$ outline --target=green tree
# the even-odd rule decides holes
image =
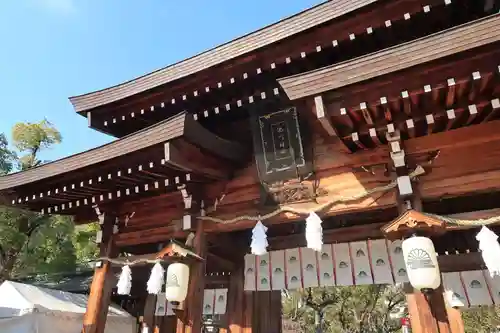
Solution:
[[[497,307],[492,306],[490,307],[477,307],[470,309],[464,310],[462,313],[462,317],[464,322],[465,332],[470,333],[489,333],[498,332],[500,327],[500,307],[496,306]]]
[[[13,168],[16,160],[16,156],[14,152],[11,151],[8,147],[8,143],[6,138],[4,134],[0,132],[0,176],[9,173]]]
[[[76,226],[74,231],[72,234],[72,241],[74,248],[76,258],[76,262],[77,266],[82,268],[89,267],[89,260],[99,257],[99,250],[95,242],[97,233],[100,229],[99,224],[97,223],[88,223],[90,224]]]
[[[300,324],[304,332],[310,333],[317,332],[342,333],[386,333],[397,332],[400,328],[400,321],[392,317],[390,314],[405,313],[405,298],[400,288],[395,286],[375,285],[367,286],[307,288],[303,290],[288,292],[283,305],[283,312],[284,318],[290,319]]]
[[[38,166],[44,162],[39,159],[39,153],[44,149],[49,148],[56,144],[58,144],[62,141],[62,137],[59,131],[47,120],[36,123],[19,123],[15,125],[12,130],[12,144],[22,155],[19,159],[19,169],[24,170]]]
[[[96,245],[90,243],[95,227],[83,227],[76,230],[71,218],[66,216],[50,216],[11,207],[0,207],[0,281],[28,274],[39,273],[64,272],[74,271],[79,264],[85,262],[88,257],[94,256]],[[61,135],[49,121],[45,120],[38,123],[19,123],[14,126],[12,132],[12,146],[16,148],[20,156],[9,149],[5,135],[0,134],[0,174],[6,174],[14,170],[24,170],[41,165],[43,161],[39,158],[40,153],[56,144],[61,142]]]

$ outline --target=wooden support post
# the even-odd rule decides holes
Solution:
[[[245,296],[244,285],[244,265],[242,265],[235,270],[234,270],[230,276],[229,288],[228,292],[227,315],[227,320],[228,332],[233,333],[243,333],[244,325],[243,326],[244,303]]]
[[[147,327],[149,333],[153,333],[154,331],[153,330],[155,322],[156,299],[156,295],[150,294],[149,293],[146,297],[145,306],[144,304],[143,320],[141,329]]]
[[[420,292],[413,289],[410,284],[406,284],[404,289],[406,294],[408,309],[413,333],[464,333],[464,326],[460,310],[447,306],[443,296],[443,288],[441,287],[426,297],[425,295]]]
[[[414,290],[410,284],[405,284],[405,290],[411,325],[412,333],[451,333],[448,321],[446,309],[442,292],[436,291],[429,295],[427,300],[425,295],[418,291]]]
[[[398,201],[399,217],[392,222],[384,226],[382,230],[388,238],[401,237],[407,236],[412,233],[421,232],[435,235],[445,232],[446,228],[445,223],[442,221],[430,218],[420,213],[422,210],[422,204],[418,188],[418,184],[409,180],[408,175],[408,170],[403,147],[398,133],[388,134],[387,137],[391,150],[391,157],[398,183],[398,188],[399,192]],[[436,290],[431,291],[426,295],[414,289],[410,284],[405,284],[405,290],[412,331],[414,333],[464,333],[460,315],[452,312],[453,309],[447,309],[443,293],[442,286]],[[450,319],[449,314],[455,315]]]
[[[459,309],[450,307],[448,305],[447,310],[448,320],[449,320],[451,331],[453,333],[465,333],[465,329],[461,312]]]
[[[112,282],[113,280],[111,268],[111,263],[107,261],[101,261],[96,263],[96,267],[91,286],[87,305],[87,309],[83,321],[83,333],[104,333],[105,326],[113,287]],[[101,224],[101,230],[102,240],[100,244],[100,256],[112,258],[117,255],[117,250],[114,241],[113,232],[116,221],[116,217],[112,214],[99,212],[99,220]]]
[[[202,325],[203,302],[205,281],[205,261],[197,261],[192,263],[190,270],[190,277],[187,297],[185,301],[184,311],[180,315],[177,322],[176,333],[201,333]],[[193,242],[194,252],[201,257],[205,259],[207,250],[206,239],[202,221],[197,221],[195,236]]]

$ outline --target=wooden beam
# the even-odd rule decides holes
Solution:
[[[446,309],[448,318],[450,325],[451,333],[465,333],[465,329],[461,311],[460,309],[447,306]]]
[[[202,323],[204,286],[205,286],[205,260],[191,263],[189,278],[188,294],[186,299],[184,308],[177,321],[176,333],[194,333],[201,332]],[[194,241],[194,252],[199,256],[206,259],[207,249],[204,227],[203,223],[197,223]]]
[[[353,132],[351,135],[351,139],[356,145],[357,146],[361,149],[366,149],[366,147],[360,140],[360,138],[358,132]]]
[[[478,115],[478,109],[476,105],[474,104],[472,104],[468,106],[468,114],[467,119],[465,125],[470,125]]]
[[[452,333],[448,319],[442,288],[432,292],[428,295],[424,295],[419,291],[414,290],[408,283],[404,287],[406,296],[408,309],[410,317],[412,332],[415,333]]]
[[[380,100],[380,106],[383,111],[385,120],[388,122],[392,122],[393,120],[393,119],[390,106],[388,103],[387,97],[381,97]]]
[[[440,271],[444,273],[449,272],[456,272],[465,271],[480,270],[484,269],[484,262],[479,252],[472,252],[468,253],[464,253],[447,255],[439,255],[438,260]]]
[[[220,164],[220,169],[211,165],[205,160],[197,159],[198,163],[194,162],[194,159],[187,160],[185,156],[189,155],[186,151],[186,149],[193,151],[197,148],[190,145],[186,144],[181,148],[178,143],[166,142],[164,146],[165,154],[165,163],[171,167],[180,171],[185,172],[202,175],[208,178],[221,180],[229,177],[229,169]]]
[[[446,132],[437,133],[430,136],[425,136],[405,141],[405,152],[408,154],[420,154],[443,149],[455,149],[469,147],[488,143],[488,142],[500,140],[500,131],[498,131],[500,125],[500,121],[496,120],[482,124],[461,128]]]
[[[229,278],[229,285],[228,292],[227,305],[228,331],[232,333],[242,333],[245,328],[243,319],[244,315],[245,301],[246,294],[252,294],[250,293],[245,293],[244,288],[244,281],[245,277],[244,270],[244,265],[240,265],[237,269],[233,270]],[[243,262],[243,258],[241,258],[241,263]]]
[[[451,108],[453,105],[455,101],[456,95],[456,83],[454,78],[451,78],[447,80],[447,82],[448,88],[446,98],[446,103],[445,103],[447,108]]]
[[[210,251],[207,255],[209,261],[211,261],[227,271],[231,271],[235,267],[235,263],[220,256]]]
[[[500,110],[500,99],[496,98],[498,99],[493,99],[491,102],[491,109],[488,115],[484,118],[483,122],[487,122],[494,118],[498,115],[498,113]]]
[[[338,135],[330,118],[325,109],[322,96],[320,95],[314,97],[314,104],[315,108],[316,116],[326,133],[330,136],[334,137],[338,137]]]
[[[210,153],[227,161],[236,162],[240,162],[247,158],[249,153],[250,153],[245,146],[237,142],[227,140],[219,137],[205,128],[191,117],[187,116],[185,122],[185,131],[184,135],[187,141],[198,147],[202,148]]]
[[[86,310],[83,321],[83,328],[82,333],[104,333],[108,311],[111,300],[111,295],[113,286],[109,283],[113,281],[111,265],[110,261],[101,261],[96,263],[96,267],[91,286]],[[114,224],[117,217],[107,213],[103,213],[102,232],[102,241],[100,245],[100,256],[114,258],[117,254],[117,249],[115,245],[113,234]]]
[[[404,113],[409,116],[411,116],[412,112],[411,100],[410,100],[408,91],[403,91],[401,94],[403,106]]]
[[[384,225],[389,221],[384,222],[353,226],[346,226],[341,228],[331,229],[324,229],[324,235],[325,243],[348,242],[366,239],[375,239],[384,237],[380,229]],[[145,230],[131,232],[116,235],[120,246],[134,245],[164,241],[173,238],[177,238],[181,239],[186,237],[189,232],[180,230],[176,231],[176,227],[152,227]],[[250,228],[256,222],[252,221],[243,221],[227,225],[223,225],[206,221],[202,221],[205,225],[204,229],[207,233],[211,233],[216,237],[224,237],[221,233]],[[305,238],[299,233],[294,235],[270,237],[269,240],[270,248],[274,250],[283,249],[289,247],[298,247],[305,246]],[[471,212],[447,215],[452,218],[469,220],[482,219],[486,219],[495,216],[500,215],[500,209],[483,210]],[[279,223],[297,221],[305,217],[299,217],[291,218],[284,215],[273,221],[269,221]],[[449,231],[470,229],[476,227],[448,225],[445,228]],[[156,234],[160,236],[151,239],[143,235]],[[241,246],[236,251],[242,251]]]

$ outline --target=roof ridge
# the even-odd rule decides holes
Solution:
[[[166,83],[188,76],[272,44],[307,30],[321,24],[366,6],[379,0],[328,0],[270,25],[222,44],[191,57],[138,77],[107,88],[68,98],[74,107],[76,112],[81,112],[114,102],[151,89]]]

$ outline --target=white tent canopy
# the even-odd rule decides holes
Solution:
[[[0,287],[0,333],[80,333],[83,326],[83,316],[86,310],[87,300],[86,296],[28,285],[9,281],[5,281]],[[110,306],[106,324],[105,333],[136,333],[136,320],[130,314],[116,306]]]

